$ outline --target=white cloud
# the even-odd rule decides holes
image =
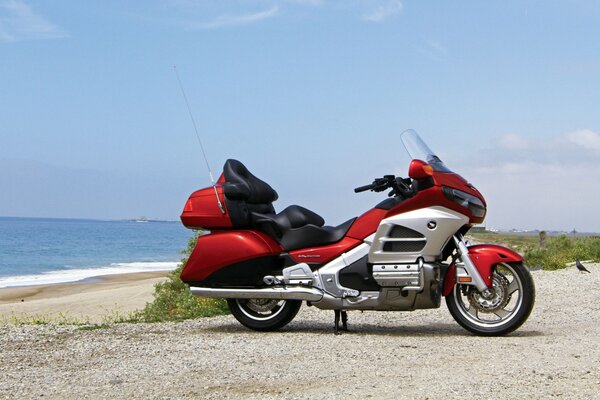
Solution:
[[[427,46],[429,47],[436,52],[440,54],[447,54],[448,52],[447,48],[440,42],[436,40],[431,40],[431,39],[426,41]]]
[[[497,138],[486,147],[480,149],[467,159],[460,162],[474,166],[497,166],[509,163],[520,163],[525,160],[548,165],[555,164],[559,165],[572,164],[595,164],[600,171],[600,134],[588,129],[583,129],[564,133],[534,138],[527,138],[519,134],[509,133]]]
[[[497,140],[496,143],[497,146],[503,149],[510,150],[522,150],[526,149],[530,147],[529,141],[521,136],[516,134],[510,133],[504,135]]]
[[[526,161],[512,162],[508,162],[500,164],[493,166],[485,166],[473,169],[481,173],[498,174],[503,174],[507,175],[514,174],[519,174],[527,171],[538,170],[540,165],[530,161],[524,160]]]
[[[287,0],[288,2],[303,5],[316,6],[324,4],[324,0]]]
[[[598,168],[597,164],[582,163],[565,166],[558,161],[554,164],[525,161],[518,163],[506,163],[496,167],[463,169],[459,172],[479,189],[486,199],[488,205],[487,226],[504,229],[519,228],[525,229],[570,230],[574,228],[579,231],[592,232],[600,232],[597,217],[597,205],[600,200],[600,182],[589,173]]]
[[[443,59],[443,57],[447,55],[448,50],[440,41],[434,40],[429,39],[424,42],[424,45],[419,45],[415,46],[418,52],[430,59],[436,61]]]
[[[600,135],[587,129],[570,132],[564,135],[569,142],[581,147],[591,150],[600,151]]]
[[[67,37],[66,33],[57,26],[48,21],[41,16],[34,13],[32,7],[23,1],[15,0],[0,1],[0,42],[13,42],[25,40],[53,39]]]
[[[200,28],[207,29],[216,29],[225,27],[250,24],[259,22],[263,20],[271,18],[277,15],[279,11],[279,7],[276,5],[263,11],[248,14],[234,15],[225,14],[218,17],[212,21],[198,25]]]
[[[398,13],[402,10],[403,6],[400,0],[388,0],[383,4],[379,6],[374,10],[365,15],[364,15],[363,19],[367,21],[374,22],[380,22],[391,16],[392,16]]]
[[[476,186],[484,195],[488,201],[488,214],[486,221],[488,226],[498,228],[555,229],[600,232],[597,217],[597,205],[600,201],[600,180],[595,179],[594,172],[600,170],[600,134],[590,130],[578,130],[560,134],[550,135],[540,138],[528,138],[515,134],[507,134],[492,142],[490,146],[479,150],[473,149],[467,154],[453,154],[448,164]]]
[[[401,12],[403,8],[402,0],[253,0],[230,2],[221,1],[177,0],[167,0],[163,9],[172,16],[164,15],[159,18],[145,18],[154,22],[179,26],[189,30],[206,29],[216,29],[256,23],[284,14],[288,16],[293,16],[295,12],[301,12],[303,18],[311,14],[315,16],[319,12],[325,12],[340,15],[350,15],[354,18],[358,15],[362,20],[370,22],[380,22]],[[439,42],[429,41],[426,45],[431,53],[444,55],[447,51]],[[247,7],[253,6],[264,10],[256,12],[249,12]]]

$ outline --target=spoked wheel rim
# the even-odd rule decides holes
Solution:
[[[458,311],[463,317],[471,323],[483,328],[495,328],[507,324],[516,317],[523,304],[524,291],[522,282],[514,267],[508,264],[499,264],[494,267],[492,288],[485,294],[480,293],[473,286],[461,285],[455,285],[454,290],[454,301]]]
[[[286,302],[285,300],[273,299],[236,299],[235,301],[243,314],[249,318],[256,321],[267,321],[277,317],[284,309]]]

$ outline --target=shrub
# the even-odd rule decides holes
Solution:
[[[187,249],[183,251],[184,257],[177,268],[169,273],[166,281],[155,285],[154,301],[146,304],[145,308],[132,316],[133,322],[150,322],[175,321],[200,317],[207,317],[225,314],[229,312],[225,300],[221,299],[199,298],[192,295],[187,285],[181,281],[179,277],[181,272],[199,237],[199,233],[197,233],[189,239]]]
[[[567,263],[573,262],[578,258],[582,260],[600,260],[600,239],[591,237],[581,237],[571,238],[563,235],[555,238],[550,238],[544,247],[531,244],[525,247],[524,255],[526,262],[529,266],[539,266],[548,270],[553,270],[565,268]]]

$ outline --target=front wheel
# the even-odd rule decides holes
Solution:
[[[243,325],[253,330],[260,331],[271,331],[279,329],[291,322],[298,312],[301,306],[302,302],[298,300],[260,299],[228,299],[227,302],[232,315]]]
[[[535,299],[535,289],[533,280],[529,272],[522,263],[503,263],[494,266],[492,288],[485,295],[478,291],[474,286],[457,284],[446,298],[446,304],[452,316],[462,327],[475,334],[485,336],[498,336],[512,332],[525,322],[532,311]]]

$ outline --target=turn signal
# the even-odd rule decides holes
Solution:
[[[470,283],[472,282],[472,278],[470,277],[459,277],[458,280],[459,283]]]
[[[416,180],[426,179],[427,178],[433,176],[433,170],[432,166],[428,164],[423,161],[415,159],[411,161],[409,168],[409,177]]]

